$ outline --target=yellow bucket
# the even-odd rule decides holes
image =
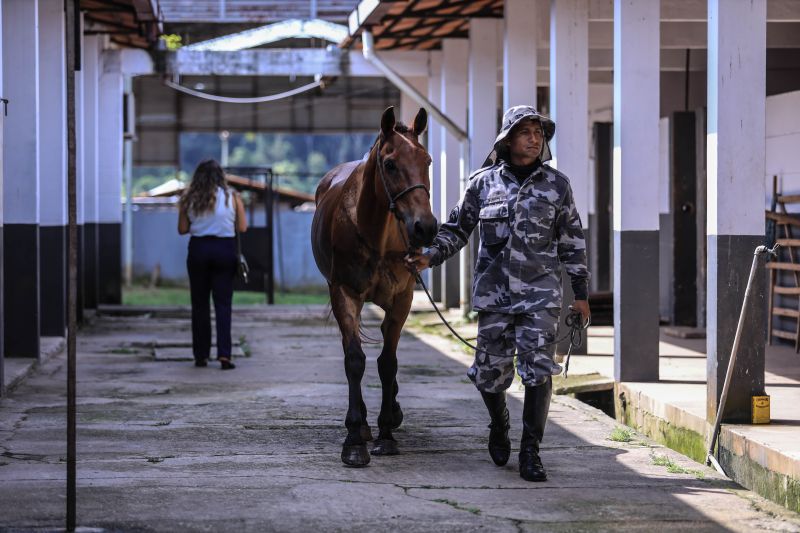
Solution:
[[[756,396],[752,397],[752,424],[766,424],[770,423],[770,396],[766,395],[762,396]]]

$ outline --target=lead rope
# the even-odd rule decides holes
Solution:
[[[550,342],[539,345],[532,349],[516,353],[517,356],[533,353],[545,347],[557,344],[568,338],[570,339],[564,370],[564,377],[567,378],[572,348],[581,346],[583,337],[582,332],[588,328],[591,323],[590,318],[584,326],[580,313],[572,310],[565,320],[565,324],[569,329],[568,333]],[[423,184],[415,184],[405,189],[393,197],[390,192],[385,176],[381,156],[380,158],[381,142],[377,141],[376,163],[381,181],[389,202],[389,210],[398,223],[398,229],[408,252],[413,253],[408,237],[402,226],[402,222],[396,211],[396,202],[400,197],[417,188],[422,188],[430,196],[428,189]],[[461,336],[451,325],[442,314],[419,273],[415,271],[415,279],[422,287],[431,304],[442,322],[457,339],[474,351],[480,351],[488,355],[507,358],[508,354],[501,354],[479,349]]]
[[[591,323],[591,318],[583,326],[581,314],[577,311],[571,311],[565,320],[565,325],[569,327],[569,331],[561,337],[550,342],[539,345],[532,349],[516,353],[517,356],[533,353],[545,347],[557,344],[568,338],[570,342],[565,362],[564,377],[567,378],[572,348],[581,346],[583,337],[583,330],[587,330]],[[421,285],[429,301],[442,322],[455,337],[465,345],[476,352],[480,351],[488,355],[499,357],[508,357],[508,354],[495,353],[487,350],[480,349],[462,337],[452,326],[443,315],[434,300],[418,271],[415,275],[416,281]],[[400,233],[410,253],[413,252],[406,235],[399,220],[397,218]]]

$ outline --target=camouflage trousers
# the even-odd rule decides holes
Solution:
[[[511,314],[488,312],[478,312],[478,324],[477,351],[474,362],[468,371],[468,376],[475,384],[478,389],[485,392],[499,392],[508,388],[514,379],[515,353],[523,353],[516,357],[516,369],[524,385],[529,386],[536,386],[544,383],[549,376],[560,374],[562,370],[561,366],[554,362],[555,344],[551,344],[540,349],[535,349],[540,345],[553,342],[556,338],[559,316],[559,309],[544,309],[525,314]]]

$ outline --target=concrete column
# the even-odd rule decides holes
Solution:
[[[3,243],[4,223],[4,209],[3,192],[4,188],[3,171],[4,164],[0,163],[0,315],[5,316],[4,291],[4,271],[3,267],[4,259],[4,247]],[[5,379],[4,360],[5,356],[4,339],[4,320],[0,318],[0,397],[5,396]],[[3,70],[2,66],[3,52],[3,11],[2,2],[0,2],[0,98],[4,98]],[[0,161],[4,160],[3,159],[4,142],[3,138],[5,117],[5,112],[0,112]]]
[[[766,70],[766,0],[739,1],[708,0],[708,71],[707,174],[707,241],[708,251],[707,274],[707,419],[713,421],[721,392],[755,247],[764,241]],[[750,422],[750,397],[764,393],[766,308],[765,299],[765,276],[756,275],[752,294],[723,420],[731,423]]]
[[[433,118],[429,116],[428,133],[428,150],[433,160],[430,167],[431,199],[433,212],[441,224],[443,216],[439,209],[442,203],[441,198],[442,167],[440,162],[442,138],[444,131],[443,127]],[[441,107],[442,65],[440,51],[430,52],[428,67],[429,72],[428,76],[427,97],[436,107]],[[431,293],[435,301],[441,301],[442,295],[442,282],[441,267],[434,267],[430,272],[428,280]]]
[[[615,373],[616,381],[657,381],[659,374],[658,254],[659,248],[658,226],[659,98],[659,22],[660,12],[658,0],[614,0],[614,126],[613,187]]]
[[[39,12],[39,30],[38,34],[39,52],[39,169],[41,193],[38,198],[40,214],[40,324],[41,334],[45,336],[64,336],[67,324],[66,308],[67,272],[67,196],[66,103],[65,34],[65,17],[63,0],[37,0]]]
[[[407,94],[401,91],[400,100],[400,108],[396,115],[397,119],[405,124],[409,127],[413,126],[413,121],[416,115],[419,110],[420,106],[416,101]],[[404,79],[422,94],[426,94],[428,83],[427,78],[416,76],[404,77]],[[419,141],[424,143],[424,135]]]
[[[536,5],[540,0],[504,0],[503,93],[503,110],[516,105],[530,105],[537,106],[536,92],[537,84],[537,12]]]
[[[97,309],[99,281],[98,277],[99,255],[98,241],[99,201],[98,187],[99,177],[99,152],[98,148],[99,100],[100,36],[92,35],[84,37],[83,60],[81,75],[83,82],[83,132],[81,143],[83,154],[83,200],[84,230],[83,234],[84,304],[85,309]]]
[[[39,357],[39,204],[39,83],[38,2],[27,0],[9,0],[3,2],[2,38],[3,42],[2,68],[3,72],[3,97],[9,100],[8,115],[5,119],[5,129],[14,134],[4,136],[3,152],[4,194],[4,249],[14,252],[4,254],[4,276],[10,282],[5,284],[4,335],[6,357]]]
[[[467,176],[483,166],[486,156],[491,151],[498,129],[497,121],[498,107],[497,85],[499,64],[500,44],[499,40],[501,28],[500,21],[493,19],[470,19],[468,73],[468,132],[470,143],[469,165],[467,169]],[[467,259],[462,266],[462,280],[467,278],[470,282],[462,292],[462,301],[471,311],[471,294],[474,260],[478,252],[478,239],[476,234],[471,240]]]
[[[121,263],[122,183],[123,148],[123,75],[121,69],[121,51],[108,49],[102,52],[100,62],[102,69],[99,80],[98,125],[98,197],[99,201],[98,216],[98,304],[121,304],[122,267]]]
[[[467,112],[467,67],[469,51],[468,41],[464,39],[444,39],[442,49],[441,108],[444,113],[458,126],[466,130]],[[450,211],[458,204],[463,186],[466,162],[462,160],[461,143],[443,128],[439,159],[442,173],[441,190],[441,220],[447,220]],[[462,298],[460,284],[460,266],[458,260],[452,258],[442,266],[442,301],[445,308],[459,307]]]
[[[500,24],[497,19],[470,19],[468,74],[468,106],[469,112],[468,132],[471,147],[468,174],[474,172],[483,166],[486,157],[491,151],[499,128],[497,123],[498,109],[498,100],[497,81],[499,51],[497,47]]]
[[[557,126],[556,134],[550,145],[553,157],[551,164],[569,177],[576,206],[585,232],[588,237],[590,181],[588,103],[588,4],[582,0],[552,0],[550,14],[550,113]],[[568,307],[575,301],[569,277],[563,272],[562,324],[568,312]],[[570,341],[566,340],[558,346],[559,353],[567,353]],[[582,346],[573,349],[573,353],[586,354],[585,336]]]

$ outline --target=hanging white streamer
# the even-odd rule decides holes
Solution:
[[[322,80],[317,80],[311,83],[284,92],[266,96],[245,98],[227,97],[209,94],[194,90],[168,80],[164,80],[165,85],[178,91],[197,97],[209,100],[226,103],[238,103],[245,104],[260,103],[274,101],[290,97],[313,89],[322,86]]]

